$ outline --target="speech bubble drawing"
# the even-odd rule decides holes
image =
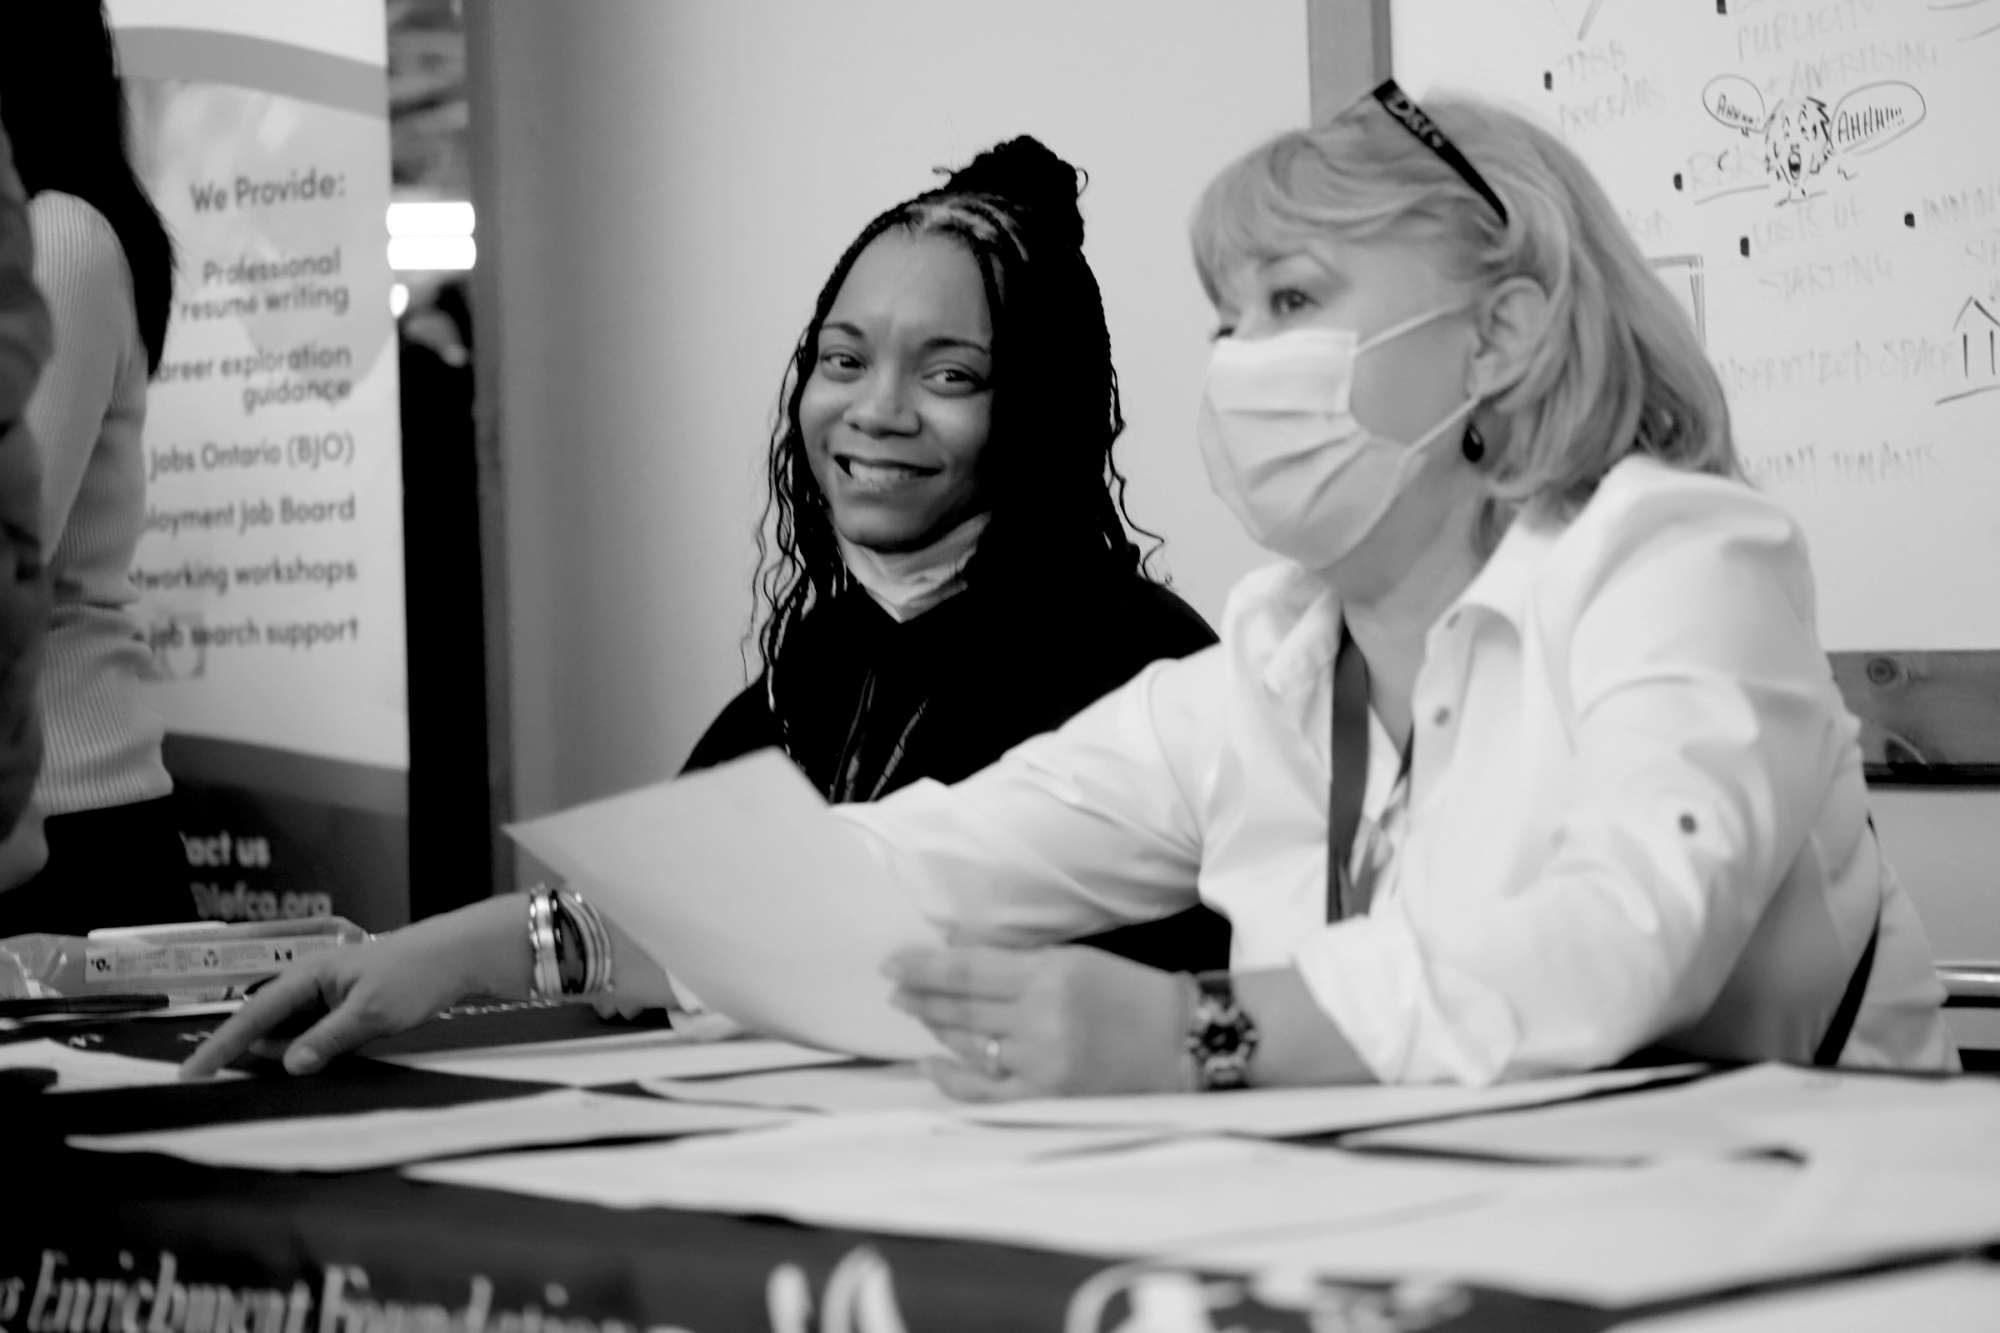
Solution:
[[[1726,126],[1746,134],[1757,132],[1766,120],[1766,109],[1760,92],[1750,80],[1738,75],[1721,75],[1709,81],[1702,93],[1703,105],[1714,119]]]
[[[1835,107],[1832,118],[1832,133],[1836,147],[1844,154],[1863,155],[1874,151],[1915,128],[1927,115],[1927,106],[1919,89],[1898,80],[1861,86],[1847,93]]]

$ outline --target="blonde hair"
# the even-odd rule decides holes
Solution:
[[[1650,267],[1606,195],[1579,158],[1553,135],[1508,109],[1463,96],[1438,96],[1423,107],[1506,203],[1506,224],[1448,164],[1368,100],[1323,125],[1280,135],[1227,167],[1207,188],[1192,221],[1196,268],[1213,301],[1221,271],[1239,262],[1290,253],[1316,238],[1354,241],[1403,235],[1436,243],[1451,277],[1489,287],[1513,276],[1533,279],[1549,297],[1549,324],[1523,373],[1485,405],[1498,419],[1483,467],[1499,499],[1563,518],[1575,513],[1617,461],[1636,451],[1689,471],[1735,476],[1738,470],[1723,390],[1687,315]]]

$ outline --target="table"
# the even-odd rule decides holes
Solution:
[[[1600,1330],[1633,1314],[1476,1288],[1413,1292],[1374,1285],[1323,1286],[1311,1311],[1264,1303],[1236,1280],[1007,1245],[875,1235],[759,1219],[659,1209],[625,1211],[410,1181],[389,1170],[317,1177],[203,1168],[166,1158],[69,1150],[64,1135],[459,1102],[531,1092],[538,1085],[457,1077],[351,1058],[309,1081],[275,1077],[193,1086],[12,1098],[4,1112],[14,1135],[7,1221],[0,1229],[0,1329],[33,1333],[719,1333],[723,1330],[862,1333],[1044,1329],[1141,1332],[1134,1305],[1157,1311],[1201,1292],[1213,1330]],[[177,1060],[216,1019],[159,1019],[66,1026],[63,1033],[120,1054]],[[576,1010],[497,1017],[494,1040],[572,1032],[596,1019]]]

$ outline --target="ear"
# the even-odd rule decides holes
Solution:
[[[1481,299],[1476,310],[1478,345],[1471,362],[1471,393],[1484,401],[1515,385],[1526,373],[1531,359],[1542,344],[1550,319],[1550,299],[1541,285],[1530,277],[1516,276],[1502,280]]]

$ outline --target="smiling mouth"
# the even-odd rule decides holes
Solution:
[[[937,474],[941,470],[890,461],[865,459],[844,455],[836,455],[835,460],[841,469],[854,483],[858,490],[874,492],[886,491],[926,479]]]

